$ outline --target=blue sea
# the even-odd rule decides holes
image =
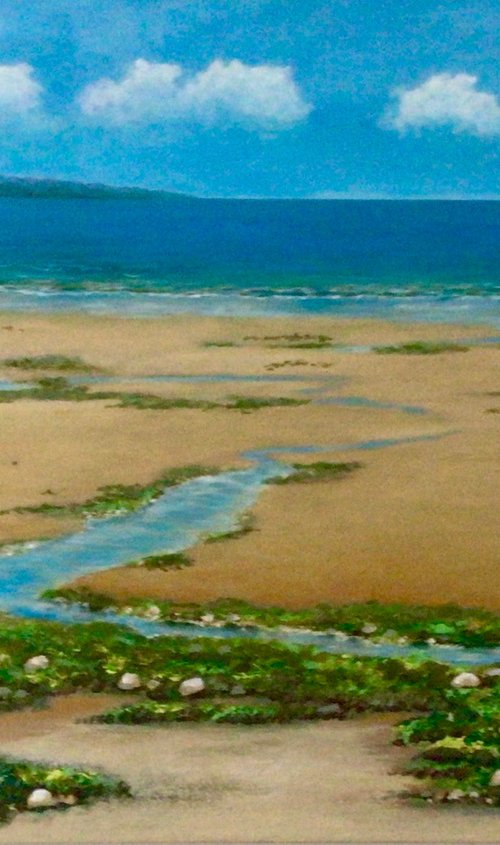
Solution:
[[[386,201],[204,200],[181,198],[169,200],[17,199],[0,199],[0,309],[76,310],[94,313],[156,314],[188,312],[208,314],[373,316],[399,320],[424,320],[500,324],[500,203],[491,201]]]

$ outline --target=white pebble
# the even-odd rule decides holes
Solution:
[[[465,795],[464,791],[460,789],[453,789],[448,793],[447,798],[448,801],[458,801],[462,799]]]
[[[24,665],[24,670],[27,672],[33,672],[44,669],[48,668],[49,664],[49,659],[44,655],[37,655],[27,660]]]
[[[44,788],[39,788],[32,791],[28,797],[27,804],[28,809],[34,809],[53,807],[55,802],[51,792]]]
[[[147,689],[151,691],[153,691],[157,689],[161,686],[161,682],[159,680],[155,679],[150,679],[146,684]]]
[[[201,616],[201,620],[203,623],[210,624],[214,622],[215,621],[215,617],[212,613],[208,613]]]
[[[496,668],[489,669],[484,672],[484,675],[488,677],[500,677],[500,668],[496,666]]]
[[[182,682],[179,687],[179,691],[182,696],[186,697],[197,694],[205,690],[205,684],[202,678],[198,677],[193,677]]]
[[[456,688],[470,688],[479,686],[481,682],[478,676],[473,673],[464,672],[455,676],[452,681],[452,685]]]
[[[371,634],[376,632],[377,630],[377,625],[376,625],[372,623],[365,623],[362,628],[362,633],[367,634]]]
[[[134,673],[125,672],[120,678],[117,685],[119,689],[126,691],[134,690],[141,686],[141,682],[139,676]]]
[[[500,786],[500,769],[497,769],[493,774],[490,780],[490,786],[494,786],[495,787]]]

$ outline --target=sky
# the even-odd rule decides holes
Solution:
[[[500,14],[494,0],[246,0],[2,0],[0,7],[0,173],[166,189],[204,196],[351,198],[404,197],[499,197],[498,143],[500,138],[499,32]]]

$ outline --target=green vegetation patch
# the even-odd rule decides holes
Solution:
[[[105,623],[67,625],[3,618],[0,622],[0,711],[33,704],[50,694],[89,690],[97,692],[118,692],[125,672],[134,675],[136,701],[109,711],[98,721],[131,724],[203,721],[255,724],[305,719],[347,718],[362,712],[414,711],[416,716],[401,723],[395,741],[416,746],[418,752],[408,769],[418,779],[418,793],[436,800],[456,800],[457,790],[460,800],[500,805],[500,793],[493,776],[499,768],[500,680],[492,668],[475,668],[479,685],[474,688],[455,688],[453,683],[460,669],[425,658],[384,658],[329,654],[316,648],[263,640],[171,637],[146,638],[126,628]],[[182,697],[181,682],[198,676],[204,683],[197,696]],[[77,786],[62,775],[56,776],[57,794],[73,793]],[[25,662],[37,655],[46,656],[41,667],[34,668]],[[19,798],[9,796],[8,805],[25,804],[26,792]],[[51,788],[38,776],[28,785]],[[127,790],[120,784],[117,795]]]
[[[133,408],[140,410],[161,410],[188,409],[211,410],[220,408],[247,412],[269,407],[293,406],[306,404],[311,400],[282,397],[247,397],[237,396],[229,397],[227,401],[219,402],[186,398],[169,398],[147,393],[111,391],[103,390],[90,391],[87,385],[72,385],[64,376],[40,378],[31,388],[0,391],[0,402],[9,403],[18,400],[34,399],[40,401],[84,401],[111,400],[116,402],[118,407]]]
[[[256,341],[271,342],[273,348],[284,347],[282,348],[315,349],[329,347],[332,345],[332,338],[326,334],[291,333],[291,334],[256,336],[248,336],[244,337],[244,341]]]
[[[205,539],[205,543],[211,543],[222,542],[228,540],[238,539],[250,533],[255,530],[255,517],[250,513],[245,513],[240,516],[236,527],[228,531],[210,534]]]
[[[208,475],[216,475],[222,472],[220,468],[195,465],[175,468],[166,471],[156,480],[146,485],[135,484],[131,485],[108,485],[101,487],[95,497],[82,503],[71,503],[63,505],[48,503],[32,506],[19,506],[11,510],[17,513],[38,513],[53,514],[63,516],[83,516],[104,517],[112,514],[130,512],[135,511],[149,504],[161,495],[167,488],[176,486],[192,479]],[[0,511],[5,513],[10,511]]]
[[[180,569],[192,565],[191,559],[183,552],[174,552],[152,555],[148,556],[137,561],[133,561],[126,565],[134,567],[139,566],[153,570],[162,570],[166,571],[174,569]]]
[[[272,362],[264,367],[268,371],[273,371],[285,367],[296,367],[300,366],[325,368],[330,368],[333,364],[325,362],[312,362],[301,359],[294,360],[287,360],[279,362]]]
[[[6,821],[15,813],[29,809],[27,802],[30,795],[36,789],[47,789],[53,797],[54,802],[53,806],[60,809],[105,798],[130,796],[130,790],[127,784],[120,780],[101,773],[68,767],[56,767],[25,761],[20,761],[0,756],[0,821]]]
[[[480,688],[449,690],[444,691],[442,706],[421,717],[408,719],[398,726],[396,741],[401,744],[418,745],[420,750],[407,767],[407,772],[425,782],[419,790],[420,794],[437,801],[450,800],[459,800],[471,803],[485,802],[500,806],[500,784],[495,785],[494,775],[500,768],[500,683],[498,677],[486,675]]]
[[[374,347],[374,351],[379,354],[392,354],[423,355],[438,354],[448,352],[466,352],[470,348],[465,345],[453,342],[414,341],[405,343],[385,346],[378,346]]]
[[[343,478],[363,465],[358,462],[332,462],[320,461],[309,464],[297,463],[292,464],[295,471],[291,475],[284,477],[276,477],[271,479],[266,483],[283,485],[283,484],[306,483],[317,481],[326,481]]]
[[[348,636],[355,636],[376,641],[387,641],[424,646],[428,644],[457,645],[467,648],[491,648],[500,646],[500,615],[486,610],[448,605],[427,606],[423,605],[382,604],[375,601],[342,605],[321,604],[315,607],[295,610],[271,606],[256,606],[239,599],[225,598],[203,604],[166,602],[158,601],[153,604],[159,609],[158,619],[168,623],[177,622],[201,621],[209,614],[215,622],[226,625],[257,626],[268,628],[284,627],[326,632],[339,632]],[[147,615],[152,604],[152,600],[145,598],[130,599],[121,603],[108,594],[94,593],[86,588],[61,588],[43,592],[43,598],[82,604],[94,610],[110,609],[119,610],[130,606],[137,615]]]
[[[7,359],[3,362],[5,366],[26,370],[54,370],[63,372],[95,372],[96,368],[86,363],[78,356],[72,357],[56,354],[48,354],[48,355],[14,358]]]
[[[232,341],[207,341],[202,344],[205,348],[224,348],[235,347],[238,345]]]

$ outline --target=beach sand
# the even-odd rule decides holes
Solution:
[[[185,601],[203,601],[228,596],[292,607],[371,599],[500,607],[499,560],[495,503],[498,499],[498,414],[489,412],[497,404],[499,350],[496,345],[471,347],[467,352],[420,356],[345,353],[335,349],[268,348],[288,341],[263,339],[294,334],[327,334],[336,342],[351,344],[383,344],[414,340],[453,340],[494,334],[486,327],[394,324],[365,320],[169,317],[154,319],[5,314],[0,316],[0,358],[52,354],[75,355],[113,375],[200,374],[294,375],[309,378],[337,377],[323,394],[338,397],[359,396],[380,402],[425,407],[426,414],[409,414],[400,409],[309,404],[288,408],[266,408],[248,414],[226,409],[141,410],[117,407],[111,400],[78,403],[23,400],[0,406],[2,434],[0,509],[44,503],[82,502],[107,483],[148,483],[167,468],[195,463],[226,468],[243,465],[240,453],[249,448],[290,446],[289,458],[305,462],[319,458],[293,455],[293,445],[346,445],[345,449],[318,456],[327,460],[361,460],[364,466],[346,479],[304,485],[268,486],[255,506],[256,530],[233,542],[201,544],[190,553],[195,566],[170,573],[122,568],[87,576],[79,582],[121,598],[136,595]],[[142,383],[141,389],[158,395],[223,400],[231,395],[304,397],[300,390],[313,384],[306,381],[282,383]],[[7,543],[76,530],[78,521],[35,514],[10,513],[0,515],[0,540]],[[434,441],[412,442],[375,451],[357,452],[347,446],[368,439],[411,437],[422,435],[446,435]],[[3,367],[0,377],[28,378],[28,373]],[[271,364],[298,360],[308,363],[269,370]],[[204,346],[207,342],[234,342],[232,347]],[[64,581],[64,573],[54,573],[54,586]]]
[[[494,334],[487,328],[392,324],[363,320],[194,318],[133,319],[68,315],[0,315],[0,358],[53,354],[76,355],[104,371],[132,379],[122,389],[138,389],[164,396],[223,400],[232,395],[304,398],[303,389],[321,385],[322,397],[357,397],[400,405],[422,406],[427,413],[408,413],[402,408],[308,404],[243,413],[226,409],[142,410],[118,407],[114,400],[39,402],[25,399],[0,406],[1,435],[0,543],[54,536],[79,529],[81,519],[11,511],[17,506],[81,502],[93,496],[102,484],[148,484],[166,469],[195,463],[223,468],[244,466],[243,451],[258,447],[289,446],[287,459],[305,462],[319,459],[362,461],[362,467],[342,480],[266,487],[254,507],[255,530],[236,540],[200,545],[189,551],[193,566],[169,573],[124,567],[87,576],[76,582],[119,597],[142,596],[200,602],[227,596],[290,607],[371,599],[500,607],[496,505],[498,498],[498,413],[498,347],[473,347],[467,352],[417,356],[346,353],[335,349],[270,348],[265,336],[324,333],[345,344],[384,344],[413,340],[450,340]],[[400,800],[399,792],[415,782],[398,773],[411,752],[389,745],[395,714],[344,721],[249,727],[222,725],[122,726],[88,725],[74,721],[112,706],[116,697],[84,695],[53,699],[48,710],[2,714],[0,722],[1,753],[56,763],[100,767],[129,781],[136,800],[104,802],[65,813],[22,814],[0,830],[0,843],[265,842],[498,842],[497,811],[449,806],[413,806]],[[280,383],[141,383],[139,376],[157,374],[294,374],[303,380]],[[362,440],[443,436],[362,452],[349,447]],[[294,446],[325,445],[325,454],[298,456]],[[0,378],[28,378],[29,373],[3,366]],[[273,364],[299,360],[307,363],[269,369]],[[52,586],[64,583],[64,572],[54,572]],[[234,342],[237,346],[204,346],[208,342]]]
[[[110,707],[110,696],[81,695],[54,699],[49,710],[36,715],[23,713],[5,714],[0,721],[0,742],[4,752],[24,758],[104,769],[125,779],[132,788],[134,800],[115,800],[72,809],[65,813],[51,811],[42,815],[23,813],[0,831],[0,843],[31,843],[57,845],[64,843],[98,843],[237,842],[498,842],[498,811],[458,807],[402,804],[397,794],[412,787],[412,779],[398,774],[411,752],[390,745],[392,724],[402,715],[363,716],[353,720],[268,726],[172,725],[167,727],[87,725],[74,721]]]

